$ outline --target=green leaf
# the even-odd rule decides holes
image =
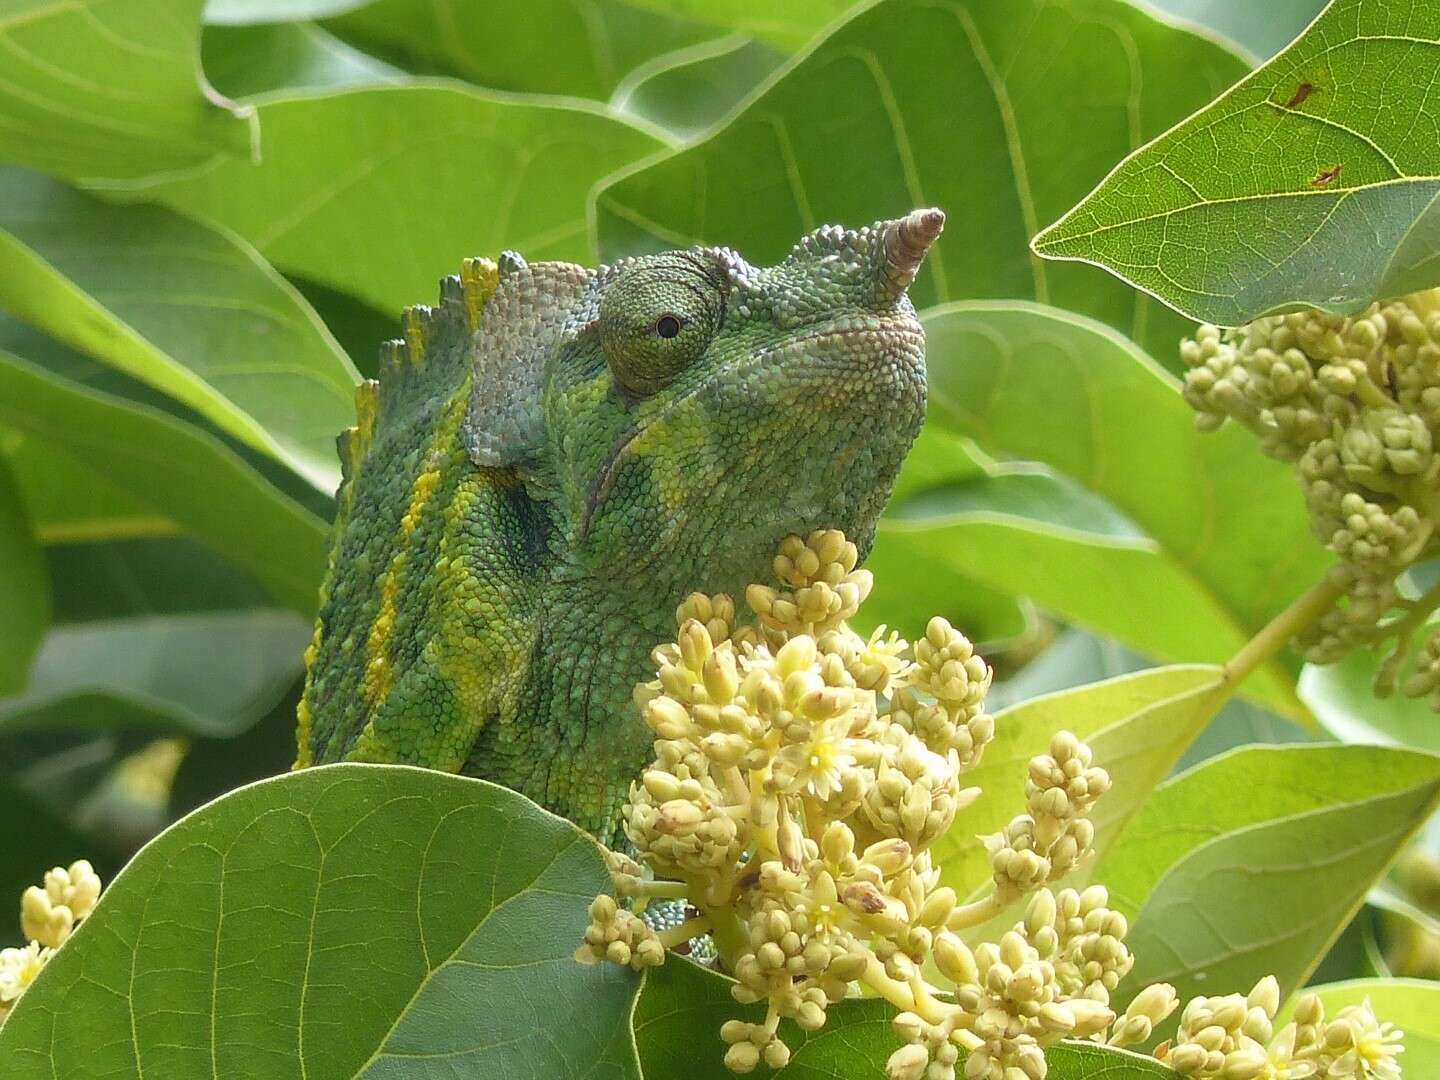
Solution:
[[[332,491],[339,480],[333,438],[353,421],[352,387],[357,375],[341,350],[300,296],[245,243],[158,207],[111,207],[32,172],[0,168],[0,252],[11,268],[0,280],[0,305],[48,334],[174,397],[246,444],[273,455],[322,490]]]
[[[1298,41],[1203,110],[1125,159],[1090,195],[1034,239],[1034,251],[1046,257],[1096,263],[1196,319],[1224,325],[1238,325],[1275,311],[1305,305],[1354,314],[1375,300],[1440,285],[1440,260],[1434,255],[1440,234],[1440,146],[1434,136],[1440,109],[1429,90],[1440,78],[1440,5],[1335,0]],[[1228,160],[1245,161],[1246,167],[1221,167]]]
[[[807,43],[818,31],[853,7],[849,0],[731,0],[724,4],[711,3],[706,0],[629,0],[636,7],[707,22],[720,27],[749,34],[784,51],[792,51]]]
[[[1317,993],[1324,1004],[1327,1016],[1332,1017],[1342,1008],[1369,1000],[1378,1018],[1394,1024],[1405,1032],[1403,1056],[1399,1059],[1404,1076],[1419,1078],[1440,1076],[1440,983],[1415,979],[1358,979],[1349,981],[1308,987],[1307,991]],[[1276,1020],[1277,1028],[1292,1019],[1296,1001],[1292,1000],[1281,1011]]]
[[[375,0],[327,24],[343,36],[418,73],[451,74],[494,89],[606,99],[629,72],[674,51],[688,49],[719,35],[715,30],[692,19],[638,10],[622,0],[593,0],[582,6],[567,0],[489,0],[482,4],[437,5],[430,0]]]
[[[45,634],[50,618],[49,578],[46,563],[32,531],[28,511],[13,473],[5,458],[0,457],[0,694],[15,691],[25,684],[27,671]]]
[[[738,1007],[728,991],[732,980],[673,956],[662,967],[649,971],[634,1015],[634,1029],[644,1080],[730,1080],[734,1076],[722,1064],[725,1047],[718,1034],[722,1021],[735,1016],[755,1022],[764,1020],[764,1006]],[[779,1033],[792,1050],[791,1061],[782,1074],[788,1080],[883,1080],[885,1060],[901,1044],[890,1024],[897,1010],[886,1001],[848,999],[828,1007],[826,1025],[816,1033],[806,1033],[784,1020]],[[1064,1042],[1047,1050],[1050,1080],[1173,1080],[1175,1074],[1152,1059],[1091,1043]]]
[[[1406,750],[1353,746],[1249,747],[1215,758],[1162,784],[1095,869],[1094,878],[1109,886],[1112,905],[1134,918],[1127,942],[1138,961],[1122,987],[1126,997],[1152,981],[1175,983],[1183,1001],[1194,994],[1245,992],[1265,974],[1275,974],[1285,994],[1300,986],[1363,902],[1366,892],[1440,801],[1440,757]]]
[[[355,49],[318,26],[304,21],[253,25],[208,27],[202,39],[202,62],[208,77],[219,90],[232,97],[248,97],[265,93],[301,89],[323,89],[380,84],[405,78],[405,72]]]
[[[920,206],[937,205],[950,213],[946,228],[911,291],[918,307],[969,297],[1031,298],[1091,315],[1158,349],[1172,350],[1185,324],[1124,285],[1085,267],[1048,265],[1025,250],[1038,226],[1071,206],[1125,152],[1174,123],[1244,73],[1246,64],[1222,46],[1115,0],[891,0],[864,10],[779,74],[726,125],[702,142],[630,170],[600,189],[596,199],[596,232],[604,258],[704,242],[729,245],[759,263],[782,258],[799,235],[829,221],[858,226]]]
[[[340,765],[294,773],[239,790],[187,817],[147,846],[106,890],[99,906],[25,994],[0,1032],[0,1073],[15,1080],[58,1075],[153,1076],[337,1077],[580,1076],[638,1079],[628,1020],[640,979],[611,965],[584,967],[571,958],[587,921],[587,902],[610,881],[598,848],[584,833],[512,792],[481,781],[404,767]]]
[[[995,590],[1028,597],[1065,618],[1163,660],[1224,662],[1281,608],[1323,574],[1331,559],[1312,537],[1301,496],[1288,466],[1258,457],[1251,439],[1239,429],[1199,434],[1174,381],[1136,346],[1107,328],[1068,313],[1021,302],[969,302],[934,309],[926,318],[930,397],[927,427],[974,439],[987,453],[1039,461],[1114,508],[1109,517],[1085,508],[1071,520],[1017,511],[1013,501],[990,497],[979,501],[962,490],[938,490],[922,504],[913,495],[896,500],[881,523],[881,538],[902,533],[935,561],[949,564]],[[1246,688],[1284,715],[1303,716],[1288,669],[1272,662]]]
[[[202,0],[91,0],[82,4],[47,0],[10,0],[0,12],[0,55],[5,56],[5,78],[0,83],[0,158],[72,177],[122,179],[193,166],[229,155],[249,156],[256,133],[253,111],[221,99],[204,83],[195,60]]]
[[[1300,696],[1330,734],[1344,742],[1405,746],[1440,753],[1440,719],[1428,699],[1411,699],[1396,691],[1386,698],[1375,697],[1373,682],[1380,658],[1371,649],[1355,651],[1335,665],[1306,665],[1302,672],[1299,687]]]
[[[266,590],[249,574],[188,536],[167,536],[103,542],[79,542],[52,544],[45,551],[51,574],[54,624],[86,622],[134,615],[231,610],[265,606],[270,601]]]
[[[1025,812],[1024,783],[1030,758],[1046,751],[1053,734],[1066,729],[1090,745],[1096,763],[1108,770],[1114,786],[1097,804],[1092,816],[1096,829],[1095,849],[1104,852],[1231,693],[1220,669],[1200,664],[1153,669],[1039,697],[1002,710],[995,715],[995,735],[977,766],[964,774],[965,786],[980,786],[983,793],[932,848],[944,882],[964,897],[978,893],[991,878],[989,860],[979,836],[997,832],[1015,815]]]
[[[207,25],[245,25],[290,20],[296,21],[333,16],[363,5],[370,0],[205,0],[204,18]]]
[[[298,674],[311,629],[305,620],[290,612],[256,611],[139,617],[65,626],[51,631],[37,657],[24,695],[0,701],[0,733],[57,729],[106,731],[136,728],[224,737],[243,730],[274,706]]]
[[[1270,0],[1262,5],[1249,0],[1155,0],[1155,6],[1166,12],[1214,30],[1244,47],[1259,58],[1269,58],[1291,42],[1324,7],[1326,0]]]
[[[616,88],[610,102],[615,108],[651,122],[679,136],[690,137],[704,131],[726,116],[738,103],[783,63],[787,55],[740,32],[661,57],[633,71]]]
[[[328,525],[274,487],[218,439],[161,411],[71,383],[0,349],[0,424],[55,446],[137,500],[148,505],[254,575],[277,600],[305,614],[313,613],[328,546]]]
[[[438,278],[458,271],[462,258],[514,248],[530,259],[591,260],[585,217],[585,196],[598,179],[660,146],[654,137],[596,107],[577,102],[563,105],[443,84],[420,83],[269,100],[258,107],[263,121],[262,162],[224,164],[194,177],[161,182],[143,193],[233,228],[284,270],[351,294],[387,312],[435,297]]]

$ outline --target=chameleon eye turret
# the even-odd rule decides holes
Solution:
[[[592,270],[566,263],[473,259],[442,284],[440,304],[406,311],[403,339],[382,346],[381,381],[361,386],[357,425],[342,440],[346,480],[339,494],[336,534],[300,710],[298,765],[344,760],[404,763],[475,775],[505,784],[606,837],[612,836],[629,782],[649,758],[651,739],[631,700],[656,644],[673,636],[672,613],[690,592],[740,594],[748,583],[768,578],[777,543],[786,535],[841,529],[863,555],[925,410],[924,332],[906,293],[945,222],[940,210],[919,210],[858,229],[829,224],[808,234],[776,265],[756,266],[728,247],[701,247],[624,259]]]

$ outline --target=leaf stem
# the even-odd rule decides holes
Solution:
[[[693,938],[710,931],[711,927],[710,921],[702,915],[687,920],[676,926],[658,932],[657,936],[664,947],[669,950]]]
[[[1223,667],[1225,679],[1231,684],[1231,693],[1258,667],[1278,653],[1288,641],[1333,607],[1342,594],[1342,590],[1327,578],[1306,591],[1251,638]]]
[[[955,908],[949,917],[947,927],[952,931],[958,931],[976,926],[1000,913],[1007,906],[1000,898],[998,891],[993,890],[988,894],[981,898]]]

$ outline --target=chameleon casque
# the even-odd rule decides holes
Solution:
[[[827,226],[809,234],[776,266],[756,269],[730,249],[700,247],[629,259],[593,271],[560,262],[467,259],[461,275],[443,280],[439,306],[406,309],[402,339],[382,345],[380,378],[358,388],[358,425],[339,437],[343,469],[335,536],[299,712],[297,767],[344,760],[412,764],[504,783],[607,839],[631,781],[650,757],[651,736],[631,702],[634,685],[651,674],[650,650],[673,635],[672,611],[692,591],[740,593],[749,582],[766,579],[779,539],[819,528],[840,528],[866,552],[902,460],[922,425],[926,395],[923,331],[906,292],[945,219],[932,208],[856,230]]]

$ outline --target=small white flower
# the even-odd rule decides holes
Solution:
[[[51,949],[42,947],[38,942],[32,940],[26,948],[7,948],[0,951],[0,1006],[7,1006],[14,1002],[32,983],[53,953]]]
[[[813,725],[809,738],[784,748],[777,757],[786,775],[785,790],[789,793],[807,792],[823,800],[840,790],[845,773],[856,766],[856,758],[850,746],[849,734],[853,717],[847,712]]]
[[[1404,1033],[1388,1022],[1381,1023],[1376,1017],[1368,997],[1362,1004],[1344,1009],[1337,1015],[1336,1022],[1348,1024],[1352,1033],[1352,1046],[1331,1064],[1327,1076],[1341,1080],[1401,1080],[1401,1071],[1395,1056],[1404,1049],[1402,1044]]]

